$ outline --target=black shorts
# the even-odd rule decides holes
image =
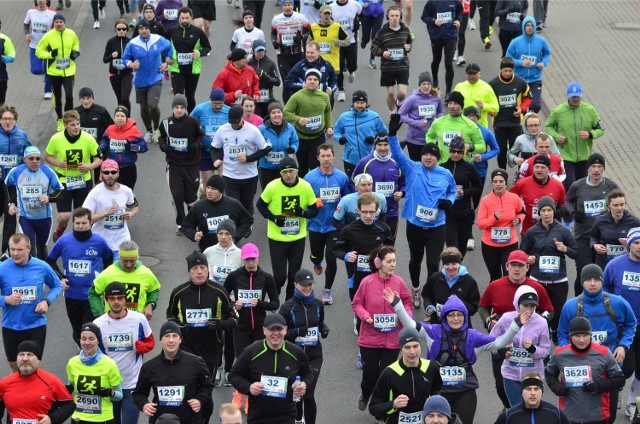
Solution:
[[[199,171],[213,171],[214,169],[212,158],[210,152],[202,151],[201,159],[199,165]]]
[[[160,100],[162,87],[162,82],[158,82],[158,83],[148,87],[135,87],[136,101],[139,104],[151,102],[158,104]]]
[[[17,362],[17,350],[19,345],[22,341],[31,340],[37,342],[41,349],[41,352],[44,352],[46,337],[46,324],[32,329],[22,330],[14,330],[3,327],[2,330],[3,343],[6,357],[8,362]]]
[[[390,73],[381,72],[380,83],[381,87],[391,87],[397,84],[405,85],[409,85],[409,70],[405,71]]]
[[[209,21],[216,21],[216,9],[214,0],[192,0],[187,3],[192,10],[193,14],[193,19],[202,18]]]
[[[75,190],[66,190],[66,186],[64,183],[65,190],[62,194],[62,196],[57,200],[56,204],[58,213],[63,212],[70,212],[74,209],[82,206],[85,200],[92,188],[93,183],[90,179],[89,181],[85,181],[86,185],[84,188],[80,188]]]

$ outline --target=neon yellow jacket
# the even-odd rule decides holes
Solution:
[[[80,45],[79,40],[75,32],[69,28],[65,28],[62,32],[55,29],[48,31],[41,39],[36,48],[36,56],[41,59],[47,60],[47,74],[51,76],[59,76],[66,77],[75,75],[76,71],[76,64],[70,57],[72,52],[80,53]],[[57,50],[57,57],[52,55],[52,50]]]
[[[483,80],[479,80],[474,84],[472,84],[467,81],[461,82],[454,87],[454,91],[460,92],[464,97],[464,107],[474,106],[480,110],[481,115],[477,123],[488,128],[488,113],[497,114],[499,110],[499,102],[491,86]],[[484,103],[483,107],[481,109],[476,103],[478,100]]]

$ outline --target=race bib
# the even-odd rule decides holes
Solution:
[[[126,148],[127,142],[126,140],[120,140],[110,139],[110,141],[109,146],[111,151],[115,153],[120,153],[124,152]]]
[[[118,352],[133,351],[134,344],[133,333],[127,332],[108,333],[106,344],[107,351],[112,352]]]
[[[41,195],[43,194],[43,187],[39,185],[24,185],[22,186],[21,187],[21,194],[23,198],[32,199],[36,198],[36,199]]]
[[[426,119],[431,119],[435,117],[436,111],[436,106],[434,105],[419,105],[418,108],[418,113],[421,118]]]
[[[56,68],[62,70],[66,69],[70,67],[70,58],[56,58],[55,60],[55,64]]]
[[[87,260],[82,260],[70,259],[67,264],[68,271],[75,276],[82,277],[91,274],[91,261]]]
[[[318,343],[318,336],[319,334],[318,327],[310,327],[304,336],[300,336],[296,337],[295,341],[296,345],[301,346],[316,346]]]
[[[285,219],[283,227],[281,227],[281,233],[285,235],[296,235],[300,233],[301,225],[300,218],[287,218]]]
[[[24,286],[20,287],[12,287],[12,293],[19,293],[21,298],[20,304],[29,304],[34,303],[37,299],[37,286]]]
[[[440,375],[444,386],[448,386],[463,385],[466,381],[466,371],[464,367],[456,366],[445,366],[440,368]]]
[[[592,337],[591,337],[593,342],[603,345],[606,343],[607,339],[607,335],[608,335],[606,331],[592,331]]]
[[[607,244],[606,246],[607,252],[607,256],[612,257],[621,256],[619,255],[625,254],[627,250],[625,246],[621,245],[617,245]]]
[[[492,242],[501,244],[510,242],[512,238],[511,227],[491,227],[491,238]]]
[[[591,369],[589,365],[583,365],[581,366],[565,367],[563,371],[565,379],[565,383],[567,387],[572,388],[576,388],[583,387],[585,383],[590,382],[591,380]]]
[[[397,330],[397,314],[394,313],[390,314],[374,314],[373,321],[374,329],[380,332],[391,332]]]
[[[188,143],[188,139],[186,138],[179,138],[169,137],[169,145],[173,150],[185,152],[187,151]]]
[[[380,194],[387,198],[388,198],[392,197],[395,191],[395,183],[393,182],[376,182],[374,186],[374,190],[375,192]]]
[[[119,230],[124,228],[124,214],[112,214],[104,217],[104,228],[110,230]]]
[[[339,201],[340,199],[340,188],[338,187],[331,187],[329,188],[320,188],[320,197],[324,203],[335,203]]]
[[[214,265],[211,270],[213,280],[220,283],[224,283],[227,277],[234,269],[234,267],[227,265]]]
[[[242,302],[243,307],[252,307],[252,299],[256,299],[260,300],[261,296],[261,290],[253,290],[240,289],[238,292],[238,300]]]
[[[228,156],[231,161],[237,161],[240,154],[242,154],[246,156],[246,146],[242,145],[238,146],[230,146],[228,149]]]
[[[521,55],[521,60],[523,61],[528,60],[531,62],[531,66],[534,66],[536,63],[536,58],[535,56],[527,55]]]
[[[186,309],[185,314],[186,318],[186,322],[189,327],[203,327],[207,326],[207,321],[212,318],[212,313],[210,308],[206,308],[202,309]]]
[[[160,405],[165,406],[181,406],[184,399],[184,386],[160,386],[157,388],[158,396],[158,400]]]
[[[462,133],[460,132],[443,132],[442,135],[442,140],[444,144],[444,145],[448,147],[451,143],[452,140],[457,136],[461,137],[462,139]]]
[[[606,206],[606,202],[603,198],[599,200],[584,201],[584,212],[586,216],[598,216],[604,214],[607,210]]]
[[[436,303],[436,313],[438,318],[441,318],[442,314],[442,309],[444,305],[442,304]]]
[[[311,130],[316,130],[321,128],[322,124],[322,117],[323,116],[319,115],[318,116],[308,117],[308,121],[306,125],[305,124],[306,129]]]
[[[434,208],[429,208],[424,206],[418,205],[416,209],[416,218],[421,221],[427,223],[434,222],[437,218],[438,214],[438,210]]]
[[[622,282],[623,288],[628,290],[635,291],[640,291],[640,273],[626,271],[623,273]]]
[[[498,96],[499,105],[504,108],[515,107],[517,106],[516,94],[510,94],[506,95],[502,95]]]
[[[539,261],[539,268],[540,272],[545,273],[559,273],[560,267],[560,256],[540,256]]]
[[[165,19],[170,20],[177,20],[178,18],[178,9],[165,9],[164,12]]]
[[[16,155],[4,155],[0,154],[0,166],[10,168],[8,167],[12,167],[17,166],[18,160],[18,156]]]
[[[265,103],[263,102],[268,102],[270,99],[270,94],[269,89],[260,89],[260,92],[258,102]]]
[[[338,22],[342,27],[345,31],[348,31],[351,27],[350,21],[348,20],[339,20]]]
[[[450,12],[445,12],[441,13],[437,13],[436,15],[437,19],[442,19],[443,22],[441,23],[445,24],[453,22],[452,21],[452,13]]]
[[[532,206],[532,219],[536,221],[540,220],[539,219],[539,208],[536,204],[536,206]]]
[[[519,347],[513,347],[512,351],[512,355],[509,360],[510,365],[517,367],[534,367],[534,360],[532,356],[525,348]]]
[[[515,24],[519,24],[521,15],[519,12],[510,12],[512,13],[508,13],[506,17],[507,22]]]
[[[371,271],[369,265],[369,256],[367,255],[357,255],[356,264],[356,270],[360,272],[369,272]]]
[[[89,128],[81,127],[81,130],[86,133],[90,135],[95,139],[97,139],[97,128]]]
[[[285,152],[276,152],[272,151],[267,154],[266,159],[267,157],[267,162],[274,164],[279,164],[281,160],[285,158]]]
[[[88,414],[100,414],[102,411],[102,400],[101,396],[78,393],[76,396],[76,411]]]
[[[279,398],[285,398],[287,393],[287,389],[288,379],[285,377],[270,376],[266,375],[262,375],[260,380],[264,387],[262,393],[262,395]]]
[[[281,38],[281,44],[284,46],[289,47],[294,45],[295,43],[295,34],[283,34]]]
[[[124,70],[125,68],[122,59],[113,59],[112,62],[112,66],[116,69],[120,70]]]
[[[400,410],[398,419],[398,423],[407,424],[421,424],[422,422],[422,412],[418,411],[419,412],[408,413],[401,411]]]
[[[222,215],[224,216],[210,217],[206,218],[206,221],[209,234],[217,234],[217,228],[220,223],[228,219],[229,219],[229,215]]]
[[[50,26],[45,22],[32,22],[32,31],[35,32],[42,33],[46,33],[50,28]],[[15,418],[14,421],[15,423]]]
[[[39,420],[35,419],[30,419],[16,418],[12,417],[12,423],[15,424],[37,424]]]
[[[390,53],[389,59],[393,61],[400,61],[404,59],[404,55],[405,53],[404,48],[396,48],[394,49],[388,49],[389,55]]]
[[[66,179],[66,189],[70,191],[73,190],[81,189],[86,187],[86,183],[83,175],[79,175],[81,176],[67,176]]]
[[[191,65],[193,62],[193,53],[189,52],[191,53],[177,53],[177,59],[178,65]]]
[[[331,52],[331,43],[327,42],[319,42],[320,48],[320,53],[323,54],[330,54]]]

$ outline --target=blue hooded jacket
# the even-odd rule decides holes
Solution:
[[[0,169],[1,173],[0,177],[0,181],[4,181],[9,172],[10,169],[24,163],[23,162],[23,156],[24,150],[32,144],[26,132],[19,128],[17,123],[9,133],[2,128],[0,128]]]
[[[538,35],[535,33],[536,23],[534,17],[528,16],[522,22],[522,35],[512,40],[506,52],[506,56],[514,59],[515,65],[514,73],[527,81],[527,83],[537,82],[542,80],[543,71],[537,67],[537,63],[542,63],[545,69],[548,65],[551,57],[551,53],[549,47],[545,38]],[[525,34],[525,27],[528,22],[533,23],[534,31],[530,37]],[[533,62],[533,66],[525,67],[522,64],[524,59],[528,59]]]
[[[258,166],[259,168],[276,170],[279,169],[279,161],[285,157],[289,157],[287,150],[290,146],[296,153],[299,147],[299,139],[295,128],[285,120],[282,121],[282,131],[278,134],[273,128],[270,120],[268,117],[258,128],[266,141],[267,145],[271,146],[271,150],[269,154],[260,158]]]
[[[343,137],[347,138],[342,157],[343,161],[355,166],[361,159],[369,154],[373,149],[373,139],[378,131],[388,131],[378,113],[373,111],[368,108],[361,112],[356,112],[352,106],[349,110],[341,114],[334,126],[334,139],[339,140]],[[371,143],[365,143],[366,137],[371,137]]]

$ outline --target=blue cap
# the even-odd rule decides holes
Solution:
[[[41,155],[41,152],[39,148],[35,146],[28,146],[24,151],[24,152],[23,156],[26,157],[34,154]]]
[[[573,82],[568,85],[567,90],[567,97],[582,97],[583,93],[583,91],[581,85],[577,82]]]
[[[213,88],[210,94],[210,100],[215,101],[224,101],[225,99],[225,94],[223,89],[221,88]]]

